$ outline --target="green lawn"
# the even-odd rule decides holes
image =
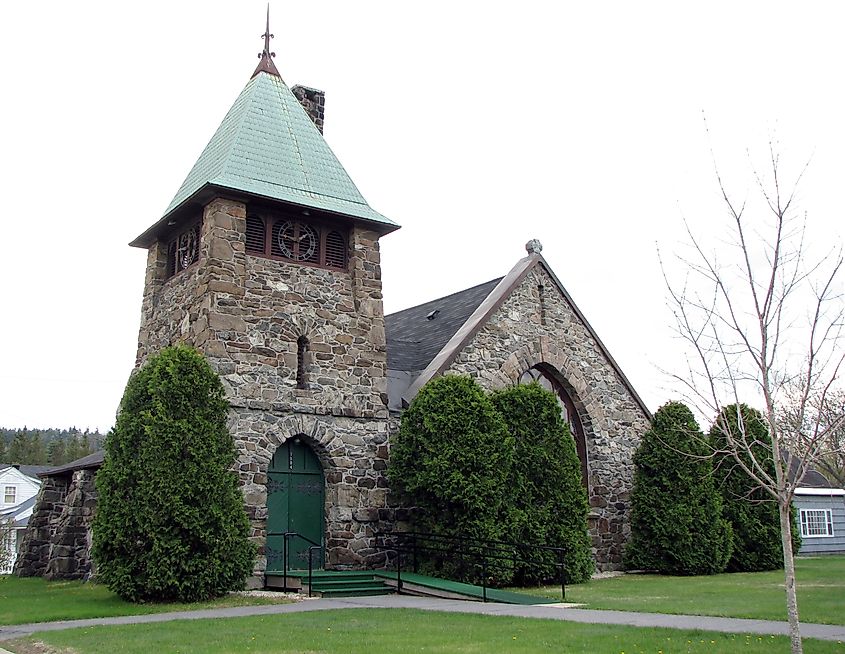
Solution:
[[[13,576],[0,576],[0,625],[8,625],[59,620],[144,614],[193,609],[276,603],[284,599],[270,599],[230,595],[208,602],[193,604],[167,603],[134,604],[121,599],[102,585],[72,581],[47,582],[42,578],[20,578]]]
[[[567,586],[565,600],[584,604],[589,608],[682,614],[721,616],[778,620],[786,620],[784,578],[782,570],[759,573],[743,573],[690,577],[674,577],[646,574],[638,574],[590,581],[584,584]],[[802,622],[845,624],[845,556],[796,558],[796,572],[800,618]],[[532,588],[521,589],[528,593],[560,598],[560,586],[548,586],[540,589]]]
[[[761,637],[704,632],[578,624],[547,620],[403,610],[365,609],[346,609],[284,615],[79,629],[46,633],[34,638],[2,643],[14,652],[45,652],[32,646],[33,640],[47,643],[54,652],[70,651],[80,654],[218,653],[392,654],[410,652],[485,654],[490,653],[564,652],[573,654],[668,653],[685,652],[707,654],[734,652],[757,654],[790,651],[786,637]],[[806,654],[844,653],[845,645],[833,642],[805,641]]]

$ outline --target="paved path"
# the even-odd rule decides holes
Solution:
[[[205,619],[294,613],[299,612],[355,608],[406,608],[437,611],[552,619],[584,623],[626,625],[640,627],[658,627],[767,635],[788,635],[788,623],[774,621],[584,609],[561,605],[514,605],[396,595],[334,599],[317,599],[288,604],[249,606],[164,613],[145,615],[75,620],[0,627],[0,641],[42,632],[81,627],[162,622],[189,619]],[[807,638],[845,642],[845,626],[812,624],[802,624],[802,635]]]

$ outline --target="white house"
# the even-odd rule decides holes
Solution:
[[[11,572],[23,534],[35,503],[36,496],[42,484],[37,474],[51,470],[52,466],[36,466],[0,464],[0,523],[10,523],[10,531],[4,537],[2,546],[12,554],[10,563],[4,568],[0,568],[0,574],[7,574]]]

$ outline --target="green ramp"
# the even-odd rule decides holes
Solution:
[[[458,599],[482,600],[484,595],[484,589],[480,586],[402,571],[401,578],[404,593]],[[526,605],[558,603],[560,600],[536,596],[499,589],[487,588],[486,592],[487,600],[491,602]],[[377,570],[373,572],[375,576],[384,579],[386,583],[395,588],[397,584],[397,572]]]

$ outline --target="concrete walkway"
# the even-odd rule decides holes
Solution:
[[[641,627],[655,627],[764,635],[788,635],[788,623],[774,621],[584,609],[558,605],[515,605],[396,595],[311,600],[288,604],[250,606],[117,617],[38,623],[0,627],[0,641],[48,631],[103,625],[118,625],[161,622],[190,619],[206,619],[295,613],[300,612],[355,608],[406,608],[422,610],[551,619],[594,624],[614,624]],[[801,624],[802,637],[845,642],[845,626],[812,624]]]

